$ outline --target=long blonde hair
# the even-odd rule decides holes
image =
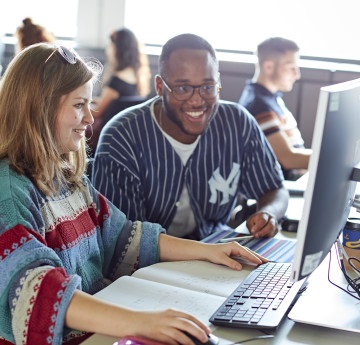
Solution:
[[[56,139],[56,119],[61,97],[73,91],[90,80],[95,80],[102,69],[101,63],[94,59],[86,62],[77,55],[75,64],[68,63],[53,44],[41,43],[29,47],[20,52],[9,64],[0,82],[0,159],[8,157],[11,168],[20,174],[27,175],[44,194],[51,195],[57,191],[61,182],[65,181],[75,185],[80,185],[82,176],[86,168],[86,144],[84,138],[78,151],[64,154],[60,154]]]

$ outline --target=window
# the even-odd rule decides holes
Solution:
[[[184,0],[180,1],[158,0],[126,0],[125,25],[132,29],[143,43],[158,45],[162,45],[171,37],[179,33],[190,32],[198,34],[207,39],[217,50],[252,52],[256,50],[256,45],[264,39],[273,36],[282,36],[296,41],[300,47],[300,55],[335,59],[360,60],[360,51],[358,21],[357,0],[221,0]]]
[[[22,20],[27,17],[31,18],[35,24],[38,24],[43,26],[57,37],[64,38],[64,37],[71,38],[76,37],[77,31],[77,24],[78,4],[78,0],[64,0],[60,1],[56,0],[9,0],[1,6],[0,34],[4,33],[12,35],[18,26],[22,25]]]

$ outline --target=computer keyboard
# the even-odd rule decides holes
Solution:
[[[300,281],[295,284],[290,281],[291,267],[291,263],[282,263],[270,262],[259,266],[246,277],[245,279],[226,300],[211,317],[209,321],[215,325],[238,328],[272,329],[277,328],[283,318],[287,313],[301,287]]]

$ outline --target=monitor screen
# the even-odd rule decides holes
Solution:
[[[352,179],[353,168],[360,162],[360,79],[321,88],[319,98],[312,143],[313,152],[309,164],[309,171],[308,184],[304,194],[304,205],[302,217],[298,225],[297,242],[292,270],[292,281],[298,281],[310,275],[319,265],[327,255],[344,227],[354,199],[356,184]]]

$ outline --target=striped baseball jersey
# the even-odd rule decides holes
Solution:
[[[254,119],[244,108],[233,102],[220,101],[217,112],[213,115],[206,130],[202,133],[194,151],[184,165],[172,146],[163,134],[153,117],[153,107],[157,97],[137,106],[133,107],[118,114],[106,125],[102,131],[94,162],[92,180],[96,188],[124,212],[130,220],[145,220],[161,224],[166,229],[172,223],[183,187],[187,188],[191,207],[193,211],[197,225],[191,237],[197,239],[201,239],[224,226],[228,222],[240,192],[248,198],[257,199],[267,192],[279,188],[282,184],[283,176],[279,165],[265,137]]]

